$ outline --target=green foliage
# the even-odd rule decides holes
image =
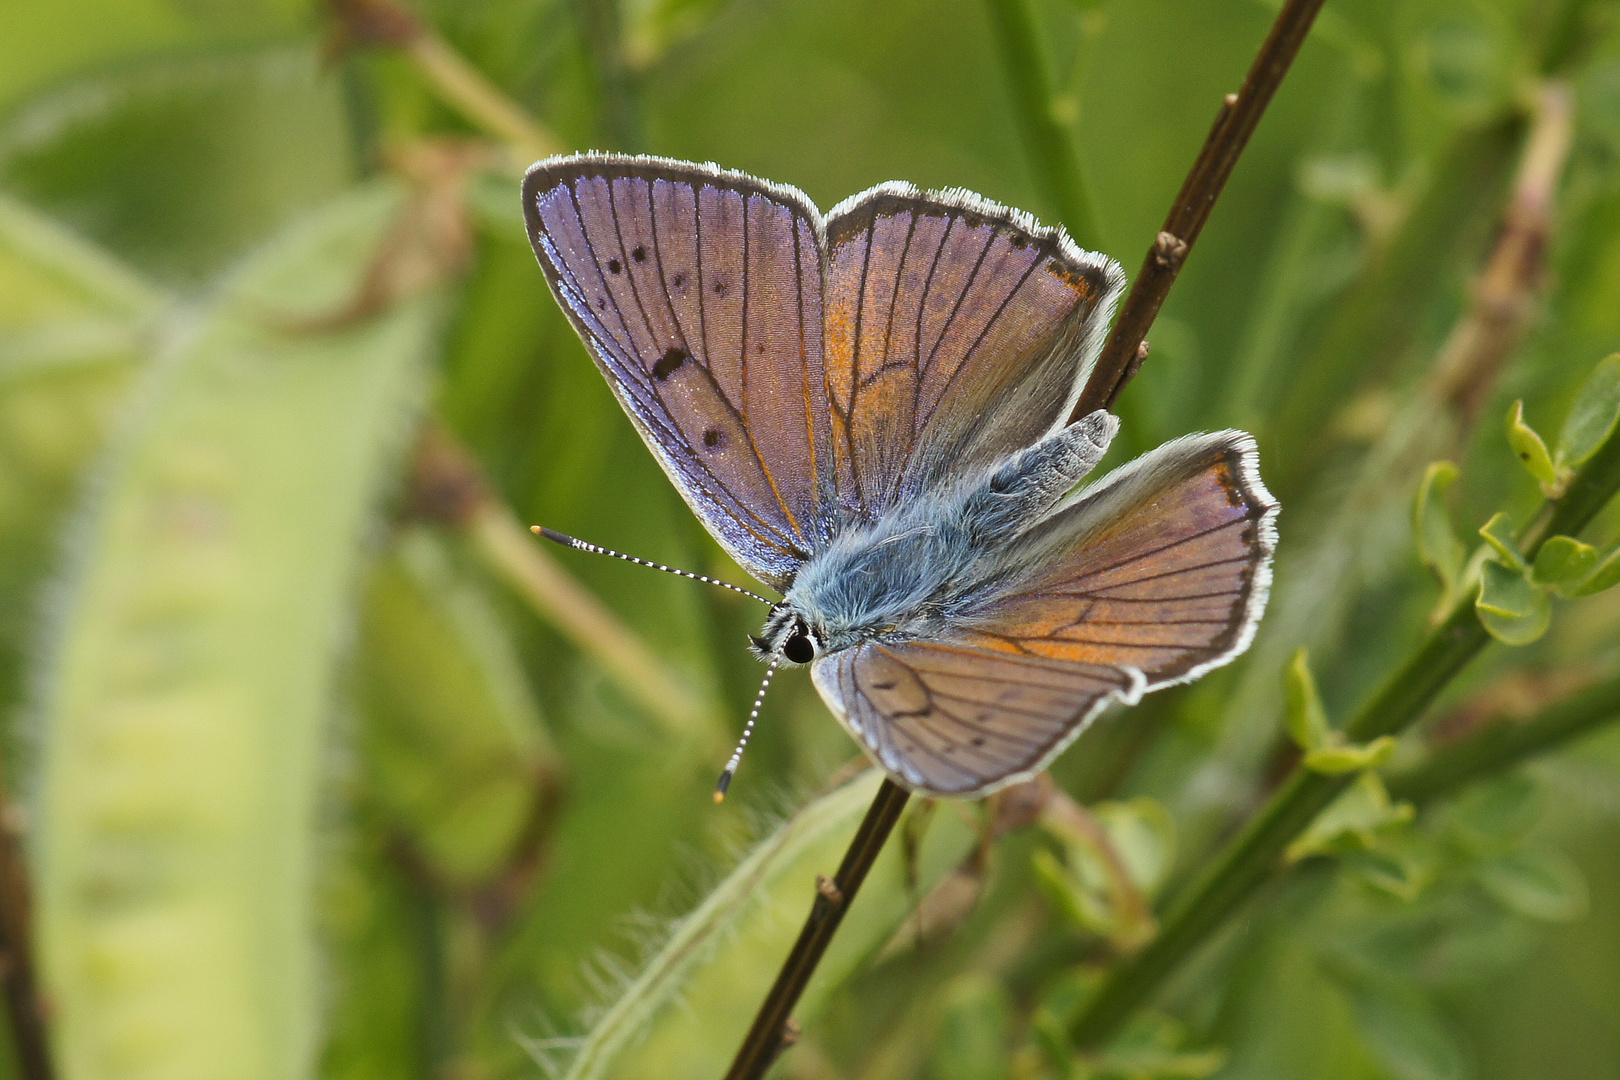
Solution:
[[[52,1047],[66,1080],[507,1077],[718,1076],[877,784],[800,673],[781,672],[728,802],[708,796],[761,675],[742,647],[764,614],[753,601],[576,552],[533,552],[523,526],[535,521],[693,571],[744,581],[673,493],[547,293],[522,230],[514,161],[489,121],[401,48],[337,48],[334,7],[302,0],[15,0],[0,35],[0,695],[9,826],[24,828]],[[1399,771],[1498,731],[1523,732],[1568,689],[1615,679],[1620,516],[1551,524],[1562,506],[1596,499],[1620,415],[1620,10],[1612,0],[1336,0],[1325,8],[1152,331],[1153,354],[1123,397],[1115,463],[1189,431],[1245,426],[1284,510],[1275,588],[1254,645],[1233,667],[1101,719],[1058,762],[1040,803],[914,804],[866,883],[796,1014],[803,1032],[772,1075],[814,1077],[1594,1079],[1614,1072],[1620,855],[1601,798],[1620,772],[1614,739],[1601,735],[1528,773],[1496,767],[1468,788],[1402,794]],[[884,179],[969,188],[1069,226],[1135,273],[1225,92],[1235,90],[1278,5],[1179,0],[718,3],[711,0],[419,0],[412,12],[561,150],[606,147],[714,161],[802,187],[824,206]],[[1262,861],[1273,886],[1197,939],[1104,1046],[1072,1044],[1075,1018],[1164,934],[1229,837],[1244,842],[1272,791],[1338,784]],[[1510,643],[1440,677],[1435,718],[1398,738],[1348,722],[1432,632]],[[1550,86],[1574,97],[1567,156],[1540,103]],[[1511,275],[1485,278],[1503,236],[1521,239]],[[1515,182],[1544,183],[1510,211]]]

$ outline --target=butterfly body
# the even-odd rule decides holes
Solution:
[[[1225,664],[1247,647],[1268,595],[1277,508],[1261,482],[1252,438],[1236,430],[1183,437],[1081,487],[1118,427],[1105,412],[1065,425],[1086,384],[1124,278],[1119,266],[1022,213],[963,191],[928,192],[891,182],[849,198],[825,216],[798,190],[716,167],[657,158],[585,153],[536,163],[524,180],[525,221],[548,283],[638,432],[688,504],[724,549],[758,580],[782,593],[753,647],[763,659],[811,665],[814,684],[839,720],[894,780],[930,795],[979,796],[1038,772],[1103,709]]]
[[[1097,465],[1117,427],[1117,419],[1100,412],[986,468],[976,475],[906,499],[874,523],[839,530],[822,550],[813,553],[789,587],[780,610],[773,614],[755,650],[768,657],[787,636],[808,631],[814,646],[812,659],[869,641],[900,642],[934,638],[973,616],[974,609],[1031,560],[1039,559],[1039,545],[1029,541],[1029,532]]]

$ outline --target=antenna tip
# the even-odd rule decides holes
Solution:
[[[540,525],[532,525],[529,530],[533,533],[546,539],[564,546],[573,547],[578,546],[574,538],[551,529]]]
[[[720,805],[725,799],[735,771],[728,767],[721,775],[717,783],[714,793],[714,802]]]

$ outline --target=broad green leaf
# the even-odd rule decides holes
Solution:
[[[1498,511],[1479,529],[1479,533],[1490,546],[1505,565],[1523,571],[1529,569],[1519,549],[1514,534],[1511,518],[1506,512]]]
[[[1289,734],[1300,748],[1308,752],[1328,744],[1333,735],[1312,674],[1309,668],[1307,651],[1302,647],[1295,652],[1284,674],[1286,709],[1285,720]]]
[[[1538,433],[1525,422],[1523,416],[1523,400],[1514,402],[1507,419],[1507,438],[1511,448],[1523,467],[1546,489],[1560,489],[1560,475],[1543,440]]]
[[[1571,860],[1557,852],[1522,848],[1480,864],[1477,870],[1480,882],[1489,893],[1507,907],[1524,916],[1542,921],[1565,922],[1578,918],[1587,911],[1588,895],[1585,880],[1579,869]]]
[[[1601,556],[1587,578],[1569,590],[1568,595],[1575,597],[1582,597],[1605,591],[1620,583],[1620,543],[1618,543]]]
[[[142,406],[110,456],[84,513],[54,620],[43,700],[38,879],[42,970],[53,1008],[53,1040],[63,1075],[111,1079],[166,1076],[291,1080],[309,1075],[323,982],[317,975],[312,904],[318,780],[326,773],[323,728],[363,537],[377,497],[408,436],[425,381],[439,305],[431,294],[330,334],[292,332],[267,324],[267,315],[338,310],[352,296],[403,202],[393,186],[374,186],[345,197],[288,230],[241,267],[171,338],[141,391]]]
[[[1521,770],[1486,784],[1476,785],[1461,795],[1449,808],[1448,819],[1454,836],[1470,851],[1478,855],[1500,854],[1518,845],[1540,817],[1543,804],[1542,787],[1532,778]]]
[[[1480,621],[1491,635],[1505,644],[1519,646],[1530,644],[1542,637],[1550,624],[1551,603],[1546,590],[1532,582],[1526,573],[1493,561],[1483,563],[1479,593],[1475,605]]]
[[[1410,986],[1389,979],[1356,979],[1348,988],[1356,1021],[1369,1047],[1395,1080],[1460,1080],[1466,1073],[1464,1058],[1454,1039],[1436,1015],[1432,1006],[1422,994]]]
[[[1305,767],[1316,772],[1332,775],[1379,768],[1391,758],[1396,748],[1397,742],[1393,736],[1383,736],[1363,745],[1322,745],[1307,751],[1303,760]]]
[[[1572,467],[1581,465],[1595,454],[1612,433],[1620,416],[1620,354],[1613,354],[1598,363],[1578,394],[1565,421],[1558,441],[1557,454],[1559,464]]]
[[[1532,580],[1540,584],[1563,585],[1584,579],[1595,567],[1598,561],[1598,552],[1594,547],[1567,536],[1555,536],[1548,538],[1537,553],[1532,568]]]
[[[1467,557],[1467,548],[1458,538],[1444,500],[1445,493],[1455,482],[1459,474],[1456,466],[1449,461],[1436,461],[1428,466],[1419,485],[1414,502],[1413,529],[1420,558],[1436,574],[1442,585],[1441,608],[1448,609],[1452,606]]]
[[[766,838],[731,871],[691,913],[678,920],[664,943],[601,1015],[567,1069],[568,1080],[595,1080],[600,1077],[706,1079],[722,1074],[759,1001],[767,991],[808,910],[817,874],[831,874],[881,780],[875,768],[806,806]],[[957,813],[935,813],[919,846],[914,887],[908,886],[906,860],[897,843],[886,846],[794,1014],[803,1021],[817,1014],[829,992],[850,976],[862,960],[888,941],[905,921],[913,894],[921,895],[959,864],[978,838]]]

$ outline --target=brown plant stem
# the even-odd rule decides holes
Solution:
[[[791,1021],[792,1012],[848,908],[908,802],[909,792],[885,777],[832,879],[820,878],[807,920],[727,1071],[725,1080],[759,1080],[781,1051],[798,1035]]]
[[[1551,80],[1538,87],[1530,130],[1500,234],[1473,286],[1471,304],[1443,345],[1431,375],[1430,394],[1455,410],[1465,424],[1472,419],[1494,385],[1502,364],[1520,342],[1536,310],[1535,299],[1544,273],[1546,248],[1558,186],[1573,142],[1574,96],[1568,84]]]
[[[1099,408],[1110,408],[1140,366],[1146,335],[1260,119],[1295,58],[1324,0],[1288,0],[1277,16],[1238,93],[1226,96],[1208,135],[1134,281],[1083,394],[1070,417],[1071,423]]]
[[[19,839],[20,827],[16,809],[0,791],[0,981],[3,985],[18,1073],[22,1080],[52,1080],[54,1069],[49,1050],[46,1006],[37,984],[32,951],[31,890]]]

